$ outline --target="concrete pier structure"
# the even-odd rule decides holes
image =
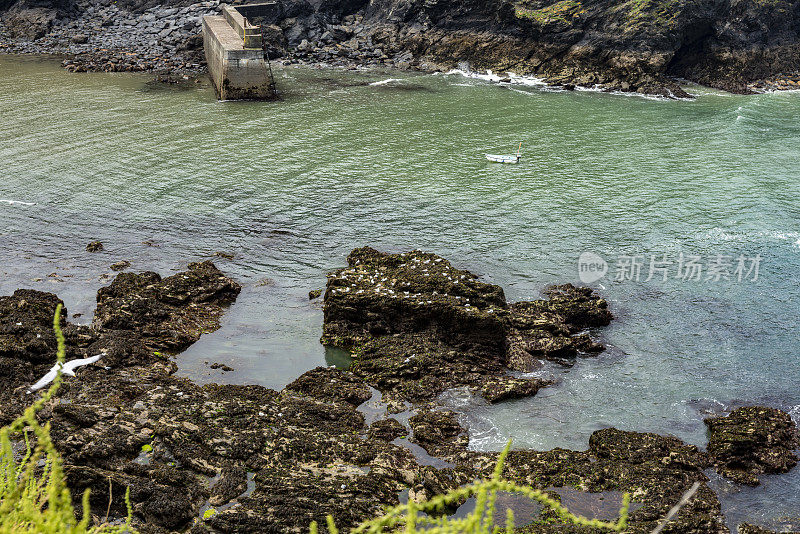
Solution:
[[[222,15],[204,16],[202,28],[205,54],[209,72],[218,96],[222,100],[268,100],[276,97],[274,81],[270,67],[264,57],[260,27],[250,24],[244,16],[231,6],[222,5]]]

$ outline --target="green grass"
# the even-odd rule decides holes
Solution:
[[[677,24],[677,18],[681,11],[683,3],[681,0],[630,0],[623,4],[617,9],[627,17],[626,27],[630,29],[640,29],[649,26],[672,28]]]
[[[681,0],[628,0],[612,8],[625,19],[623,25],[625,30],[635,30],[653,26],[667,28],[674,27],[685,2]],[[523,0],[517,3],[515,7],[515,16],[520,19],[527,19],[542,25],[555,22],[563,22],[570,23],[587,12],[579,0],[561,0],[545,7],[536,9],[529,7],[529,3]],[[784,0],[752,0],[760,3],[780,2]]]
[[[389,509],[381,516],[363,523],[352,530],[350,534],[375,534],[387,532],[403,532],[407,534],[481,534],[514,533],[514,518],[511,510],[507,510],[505,528],[494,526],[495,502],[498,491],[518,493],[542,504],[554,512],[557,518],[564,523],[621,533],[627,526],[631,494],[625,493],[617,522],[606,522],[574,515],[559,502],[540,490],[510,482],[500,476],[511,445],[510,441],[501,454],[491,479],[457,489],[447,494],[435,497],[423,503],[412,502]],[[443,514],[444,510],[472,496],[476,498],[475,509],[464,518],[451,518]],[[327,516],[327,527],[330,534],[339,534],[332,517]],[[314,521],[310,526],[310,534],[318,534],[318,524]]]
[[[562,22],[568,22],[586,12],[581,3],[575,0],[562,0],[551,5],[540,9],[531,9],[519,4],[515,7],[515,14],[517,18],[532,20],[540,24],[544,24],[555,21]]]
[[[82,496],[82,519],[77,521],[70,492],[66,485],[62,460],[51,439],[49,422],[43,426],[38,423],[36,415],[52,398],[60,387],[62,377],[59,371],[51,387],[17,419],[7,426],[0,429],[0,534],[85,534],[136,532],[130,527],[131,509],[128,491],[125,498],[128,509],[128,519],[124,525],[114,526],[106,524],[90,527],[89,489]],[[61,305],[56,308],[54,327],[58,343],[57,361],[63,364],[65,357],[65,341],[60,327]],[[26,445],[26,452],[19,462],[15,461],[12,439],[23,438]],[[35,437],[35,446],[31,447],[30,434]]]

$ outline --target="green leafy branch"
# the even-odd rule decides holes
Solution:
[[[497,492],[501,491],[520,494],[538,502],[554,511],[561,521],[579,526],[601,529],[613,532],[622,532],[627,526],[631,496],[628,492],[624,494],[618,520],[614,522],[607,522],[596,519],[591,519],[573,514],[559,502],[543,491],[511,482],[500,477],[511,445],[510,440],[500,455],[491,479],[459,488],[444,495],[437,496],[423,503],[411,502],[388,509],[382,516],[366,521],[352,530],[350,534],[377,534],[403,526],[406,534],[421,532],[428,534],[495,534],[502,533],[511,534],[514,529],[514,519],[512,510],[507,510],[505,528],[494,525]],[[475,509],[463,518],[451,518],[441,513],[448,507],[472,496],[476,497]],[[340,534],[331,515],[327,515],[327,527],[330,534]],[[318,534],[319,528],[317,522],[311,522],[310,534]],[[429,516],[430,511],[436,514]],[[424,527],[421,531],[416,528]]]

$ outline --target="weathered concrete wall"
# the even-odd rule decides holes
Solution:
[[[222,14],[228,23],[243,40],[245,49],[249,49],[262,48],[262,42],[261,27],[250,24],[246,17],[239,12],[238,8],[234,8],[223,4],[222,9]]]
[[[232,27],[225,16],[203,16],[203,33],[205,53],[209,72],[219,98],[223,100],[253,99],[264,100],[275,98],[274,82],[269,68],[264,59],[262,48],[245,48],[245,42],[237,30]],[[243,18],[242,31],[244,32],[248,26]]]

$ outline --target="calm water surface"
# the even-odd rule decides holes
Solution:
[[[800,415],[800,342],[796,333],[800,306],[800,184],[800,93],[734,96],[695,87],[696,101],[667,101],[585,92],[547,92],[535,87],[504,88],[456,75],[429,76],[284,69],[277,74],[286,100],[272,104],[217,102],[207,84],[186,90],[149,86],[147,77],[124,74],[69,74],[50,62],[0,56],[0,295],[25,286],[58,293],[80,322],[90,321],[96,289],[110,282],[109,264],[127,258],[135,270],[155,270],[166,276],[195,260],[210,258],[245,287],[218,332],[206,336],[178,358],[182,374],[203,382],[255,383],[278,389],[308,369],[342,359],[320,346],[321,303],[307,300],[308,290],[324,287],[326,271],[342,266],[350,249],[364,245],[395,251],[419,248],[434,251],[502,286],[511,300],[537,298],[548,283],[578,281],[577,259],[583,251],[593,251],[609,261],[609,275],[592,285],[608,299],[618,319],[600,333],[611,348],[598,358],[581,360],[571,370],[545,368],[561,382],[533,398],[489,407],[459,392],[448,393],[442,402],[465,409],[475,449],[498,449],[511,437],[517,447],[585,449],[590,432],[608,426],[672,434],[704,447],[706,438],[702,417],[740,404],[765,403]],[[800,476],[795,470],[750,490],[719,484],[731,525],[746,517],[767,526],[800,528]],[[762,257],[757,280],[686,281],[674,278],[680,253],[700,256],[704,264],[718,255]],[[484,161],[483,152],[509,152],[525,138],[523,165],[502,167]],[[615,281],[620,256],[640,255],[644,264],[640,280]],[[647,279],[651,254],[672,262],[669,280]],[[105,252],[90,255],[83,248],[92,239],[104,241]],[[212,371],[205,362],[229,363],[235,372]],[[234,253],[233,261],[213,256],[218,252]],[[368,85],[392,77],[400,81]]]

